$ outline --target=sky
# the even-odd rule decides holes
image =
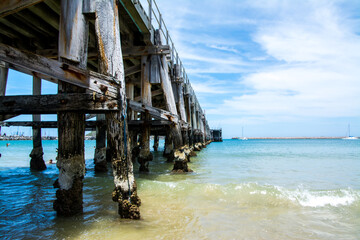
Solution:
[[[208,0],[184,0],[178,1],[156,0],[158,6],[193,87],[211,128],[223,128],[223,138],[239,137],[243,134],[248,137],[323,136],[347,136],[348,124],[351,124],[351,135],[360,136],[360,0],[354,0]],[[17,84],[22,77],[14,72],[10,72],[7,95],[18,94],[30,94],[31,80],[23,80],[24,84]],[[53,84],[43,81],[43,93],[55,93]],[[142,0],[143,8],[147,9],[147,0]],[[56,134],[56,130],[47,130],[49,135]],[[6,130],[13,133],[18,129],[13,127]],[[53,120],[52,116],[43,116],[45,120]],[[31,128],[24,133],[30,136]],[[19,117],[18,122],[25,117]],[[29,121],[31,116],[26,116]]]
[[[351,124],[351,134],[360,136],[360,0],[337,1],[327,0],[186,0],[180,1],[156,0],[202,108],[206,111],[207,120],[212,128],[222,127],[224,139],[242,135],[242,127],[246,137],[315,136],[343,136],[347,134],[348,124]]]

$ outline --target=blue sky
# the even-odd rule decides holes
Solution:
[[[224,137],[241,136],[242,126],[247,137],[293,136],[344,136],[347,132],[347,127],[350,123],[352,135],[360,135],[360,0],[337,1],[327,0],[212,0],[185,0],[179,1],[157,0],[158,5],[202,107],[206,112],[207,118],[211,127],[222,127]],[[20,81],[21,77],[15,76],[16,81],[10,79],[7,94],[16,94],[21,85],[21,94],[30,94],[31,79]],[[56,88],[51,84],[43,82],[46,91],[55,93]],[[142,0],[145,9],[147,9],[146,0]]]
[[[184,0],[176,2],[164,0],[157,0],[158,4],[202,107],[206,110],[208,121],[212,127],[222,127],[225,138],[240,136],[242,125],[246,136],[253,137],[268,136],[344,136],[347,131],[347,125],[351,124],[352,135],[360,135],[360,1],[304,0],[230,0],[223,1],[207,0],[200,1]]]

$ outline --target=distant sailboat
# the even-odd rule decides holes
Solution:
[[[352,136],[351,137],[350,130],[350,123],[348,126],[348,137],[342,138],[345,140],[355,140],[360,138]]]
[[[244,129],[242,126],[242,135],[241,140],[248,140],[248,138],[244,137],[243,131],[244,133],[243,129],[244,131]]]

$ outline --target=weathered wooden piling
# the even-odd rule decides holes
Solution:
[[[149,161],[152,161],[153,157],[150,151],[150,131],[151,131],[149,123],[150,119],[149,113],[145,111],[141,115],[141,119],[143,122],[141,135],[140,150],[138,157],[138,161],[140,165],[139,172],[149,172]],[[148,56],[142,56],[141,61],[141,101],[144,106],[152,107],[152,104],[151,86],[150,81],[150,64]]]
[[[36,126],[32,126],[33,138],[33,148],[30,154],[30,168],[33,170],[44,170],[47,168],[43,158],[43,152],[41,134],[41,128]],[[33,77],[33,95],[41,95],[41,79],[37,78],[38,77]],[[41,120],[41,115],[37,114],[33,114],[31,119],[35,122],[40,122]]]
[[[95,171],[98,172],[106,172],[107,170],[106,149],[106,126],[105,122],[106,118],[105,119],[105,114],[97,114],[96,117],[97,124],[96,125],[96,143],[94,157]]]
[[[5,96],[7,82],[8,74],[8,68],[4,65],[6,65],[5,63],[0,61],[0,96]]]
[[[83,185],[82,181],[85,174],[84,144],[85,126],[85,114],[80,112],[58,112],[57,116],[58,120],[58,155],[57,166],[59,170],[59,177],[55,185],[59,188],[56,193],[56,199],[53,205],[58,215],[69,216],[82,212],[82,206],[83,202],[82,189]],[[85,17],[82,13],[83,1],[79,0],[61,0],[61,6],[59,32],[59,37],[62,41],[58,42],[59,61],[63,62],[66,64],[70,63],[80,68],[86,68],[87,62],[87,46],[88,26]],[[60,81],[58,83],[58,94],[79,93],[84,93],[85,89]]]
[[[156,134],[154,136],[154,143],[153,147],[154,151],[158,151],[159,143],[159,136],[160,135]]]
[[[127,103],[125,91],[125,87],[124,70],[121,47],[118,9],[115,0],[111,1],[104,0],[96,2],[96,10],[95,28],[97,40],[99,48],[99,58],[100,72],[113,77],[115,83],[119,86],[117,95],[119,111],[106,113],[108,143],[113,149],[111,157],[114,178],[115,188],[113,192],[113,201],[118,202],[119,214],[122,218],[140,219],[140,214],[139,206],[141,202],[137,194],[135,179],[133,173],[133,167],[131,159],[131,151],[128,133],[127,116]]]

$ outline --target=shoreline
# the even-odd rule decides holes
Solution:
[[[31,136],[0,136],[0,141],[5,141],[22,140],[33,140],[33,137]],[[58,137],[52,136],[42,136],[41,140],[58,140]],[[96,137],[89,136],[85,136],[85,140],[96,140]]]
[[[306,139],[342,139],[347,137],[343,136],[341,137],[249,137],[246,139],[253,140],[288,140],[295,139],[293,140],[299,139],[297,140]],[[32,140],[32,136],[0,136],[0,141],[4,141],[21,140]],[[58,137],[52,136],[44,136],[43,135],[42,140],[58,140]],[[91,136],[85,136],[85,140],[96,140],[96,138]],[[240,138],[236,139],[232,139],[230,138],[228,139],[223,139],[226,140],[243,140]]]
[[[301,139],[342,139],[346,137],[344,136],[342,137],[247,137],[247,139],[256,140],[268,140],[266,139],[272,140],[270,139],[276,140],[280,140]],[[241,139],[227,139],[230,140],[243,140]]]

